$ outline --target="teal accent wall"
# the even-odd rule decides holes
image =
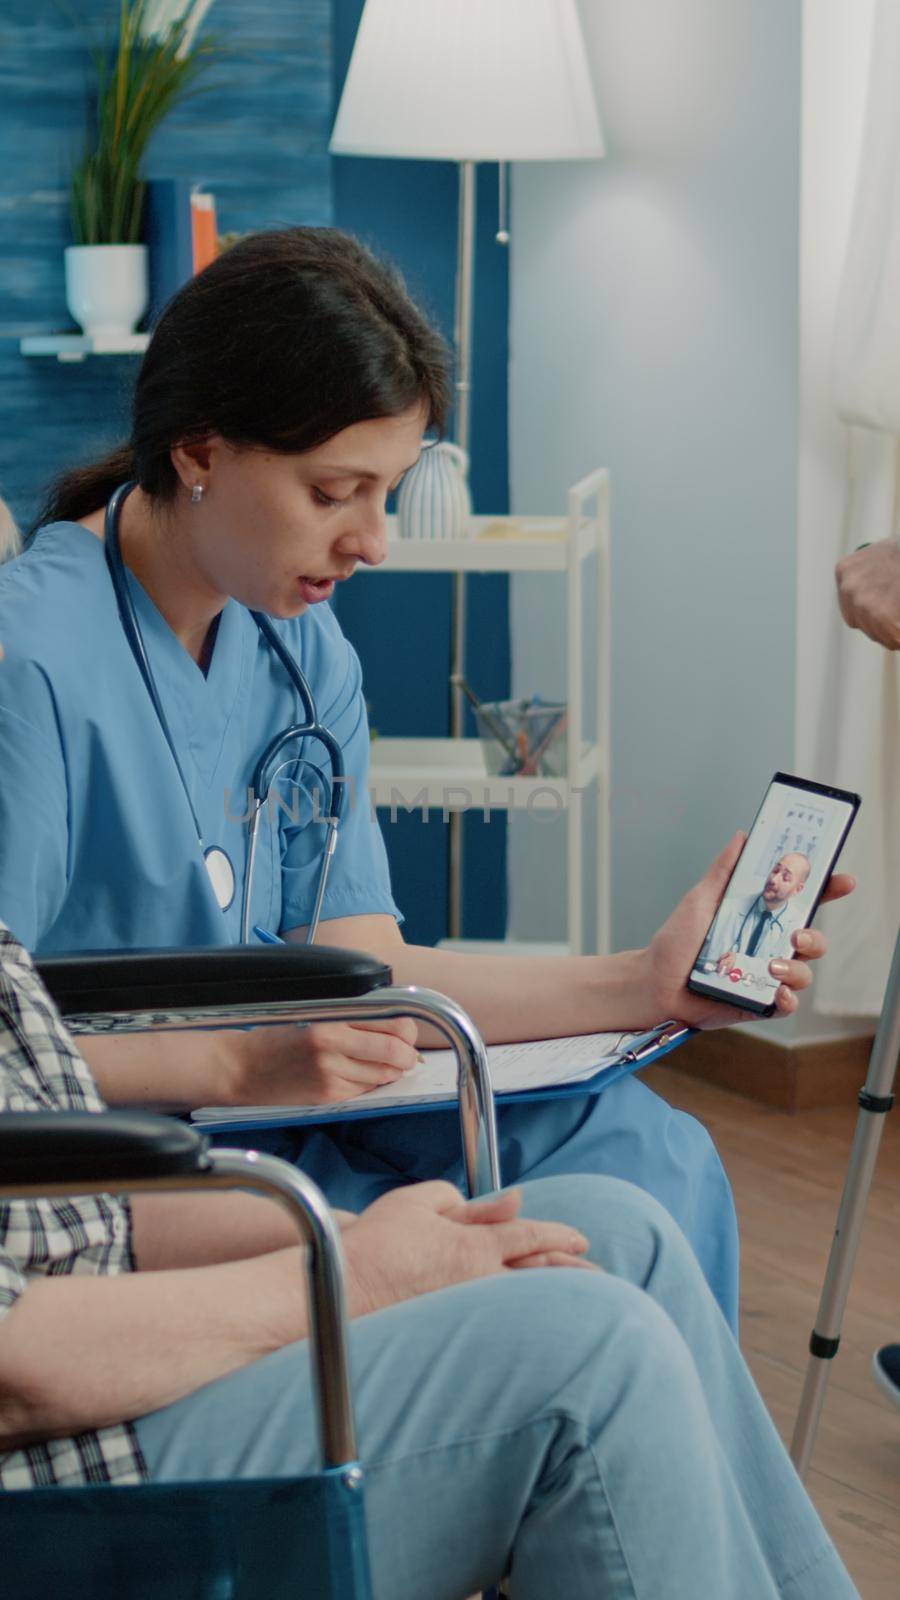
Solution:
[[[68,166],[82,139],[88,60],[84,39],[66,8],[45,0],[4,0],[0,15],[0,348],[0,491],[24,524],[33,518],[47,480],[63,467],[99,453],[126,431],[134,359],[102,357],[76,365],[21,357],[17,342],[25,334],[75,330],[64,305],[63,249],[70,240],[66,194]],[[201,181],[216,194],[222,231],[245,231],[281,223],[329,223],[332,216],[328,155],[332,89],[331,0],[216,0],[205,25],[226,43],[229,58],[211,69],[202,92],[173,113],[151,146],[147,172]],[[116,0],[71,0],[96,35],[117,12]]]

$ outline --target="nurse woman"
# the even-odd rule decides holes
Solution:
[[[425,984],[456,997],[491,1042],[649,1026],[667,1016],[708,1028],[741,1015],[689,995],[685,980],[742,845],[736,837],[645,949],[602,958],[477,958],[404,944],[381,836],[366,800],[369,740],[359,663],[327,601],[357,567],[386,557],[385,501],[448,413],[447,352],[393,274],[352,240],[330,230],[294,229],[246,237],[177,293],[155,330],[137,379],[130,441],[103,461],[65,474],[52,489],[40,529],[24,553],[0,570],[0,631],[7,653],[0,680],[0,913],[21,941],[38,954],[115,947],[230,945],[254,924],[301,943],[315,918],[336,764],[344,764],[344,809],[319,911],[318,942],[369,950],[391,964],[398,984]],[[600,1095],[500,1110],[503,1175],[507,1183],[585,1170],[630,1179],[657,1197],[681,1225],[728,1320],[736,1322],[738,1237],[729,1186],[706,1131],[629,1077]],[[87,1055],[108,1100],[168,1106],[345,1098],[401,1075],[415,1060],[410,1022],[90,1040]],[[358,1212],[390,1188],[422,1178],[462,1180],[456,1116],[423,1114],[361,1121],[290,1135],[291,1152],[338,1207]],[[254,780],[261,753],[283,729],[310,721],[292,666],[306,674],[318,720],[340,747],[336,758],[312,736],[284,747],[257,833],[251,893],[242,925]],[[791,1013],[825,940],[813,931],[793,935],[797,958],[778,963],[777,1009]]]

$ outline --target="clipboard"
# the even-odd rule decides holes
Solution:
[[[191,1114],[191,1122],[203,1133],[221,1134],[293,1127],[311,1128],[374,1118],[456,1110],[457,1097],[449,1094],[440,1098],[419,1098],[399,1103],[366,1104],[368,1097],[317,1107],[258,1107],[241,1114],[241,1109],[205,1108]],[[628,1039],[627,1047],[598,1067],[597,1071],[586,1077],[511,1090],[495,1089],[494,1099],[498,1109],[509,1104],[533,1103],[577,1096],[597,1096],[621,1079],[669,1055],[697,1031],[671,1019],[642,1034],[621,1036]]]

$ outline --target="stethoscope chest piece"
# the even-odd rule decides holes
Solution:
[[[227,853],[219,847],[213,846],[203,849],[204,861],[219,907],[224,911],[228,910],[234,900],[236,883],[234,868]]]

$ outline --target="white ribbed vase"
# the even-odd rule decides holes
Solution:
[[[397,502],[398,530],[400,538],[430,540],[443,540],[465,537],[468,533],[472,507],[467,478],[469,460],[465,451],[451,442],[440,442],[424,448],[417,464],[406,475],[399,490]]]

